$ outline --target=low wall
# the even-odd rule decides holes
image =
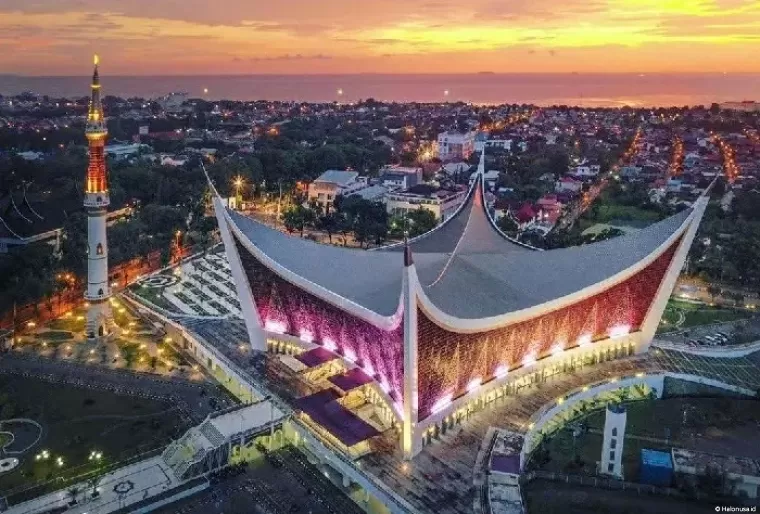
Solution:
[[[760,351],[760,340],[739,345],[735,345],[716,347],[691,347],[686,345],[664,341],[656,340],[652,345],[664,350],[671,350],[698,356],[725,358],[740,358],[754,353]]]

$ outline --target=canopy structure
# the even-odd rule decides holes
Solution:
[[[376,383],[413,441],[428,424],[438,422],[459,405],[516,371],[563,351],[573,351],[592,343],[599,349],[609,342],[618,346],[624,337],[636,351],[646,351],[685,259],[708,199],[702,196],[692,207],[639,231],[602,242],[570,248],[541,251],[510,239],[497,228],[485,204],[482,157],[478,175],[458,211],[435,229],[407,242],[370,251],[319,244],[275,230],[215,202],[217,215],[254,349],[265,350],[267,337],[289,337],[302,342],[307,350],[317,345],[343,359],[349,368],[359,368]]]

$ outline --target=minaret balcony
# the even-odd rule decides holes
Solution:
[[[86,192],[84,199],[84,206],[87,208],[107,208],[110,204],[110,196],[108,190],[103,192]]]
[[[92,302],[100,301],[108,299],[111,295],[110,288],[106,287],[96,290],[98,291],[93,291],[87,290],[84,295],[85,300]]]

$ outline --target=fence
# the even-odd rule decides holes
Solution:
[[[660,487],[649,484],[630,482],[599,476],[573,474],[535,470],[524,474],[520,478],[520,484],[523,486],[534,480],[539,479],[550,481],[611,490],[624,491],[634,491],[640,495],[646,495],[663,496],[686,500],[695,500],[719,505],[726,502],[726,497],[716,497],[697,490],[688,492],[670,487]],[[731,501],[737,501],[733,497]]]
[[[54,490],[62,490],[71,485],[82,482],[97,477],[105,475],[117,469],[160,455],[166,446],[162,444],[160,447],[151,449],[84,473],[71,475],[67,477],[58,477],[28,485],[21,486],[8,492],[5,498],[8,505],[11,506],[28,501],[48,493]],[[122,455],[132,454],[135,450],[134,449]],[[71,468],[69,472],[74,472],[79,468]],[[86,467],[86,464],[79,467],[80,468]]]

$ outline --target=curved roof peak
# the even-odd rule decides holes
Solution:
[[[468,254],[523,251],[531,251],[537,249],[511,239],[500,231],[488,212],[485,200],[483,173],[485,167],[483,151],[475,178],[462,202],[455,212],[434,229],[410,240],[409,245],[415,254],[427,253],[452,254],[459,252]],[[377,252],[396,251],[403,251],[404,244],[396,244],[376,249]]]

